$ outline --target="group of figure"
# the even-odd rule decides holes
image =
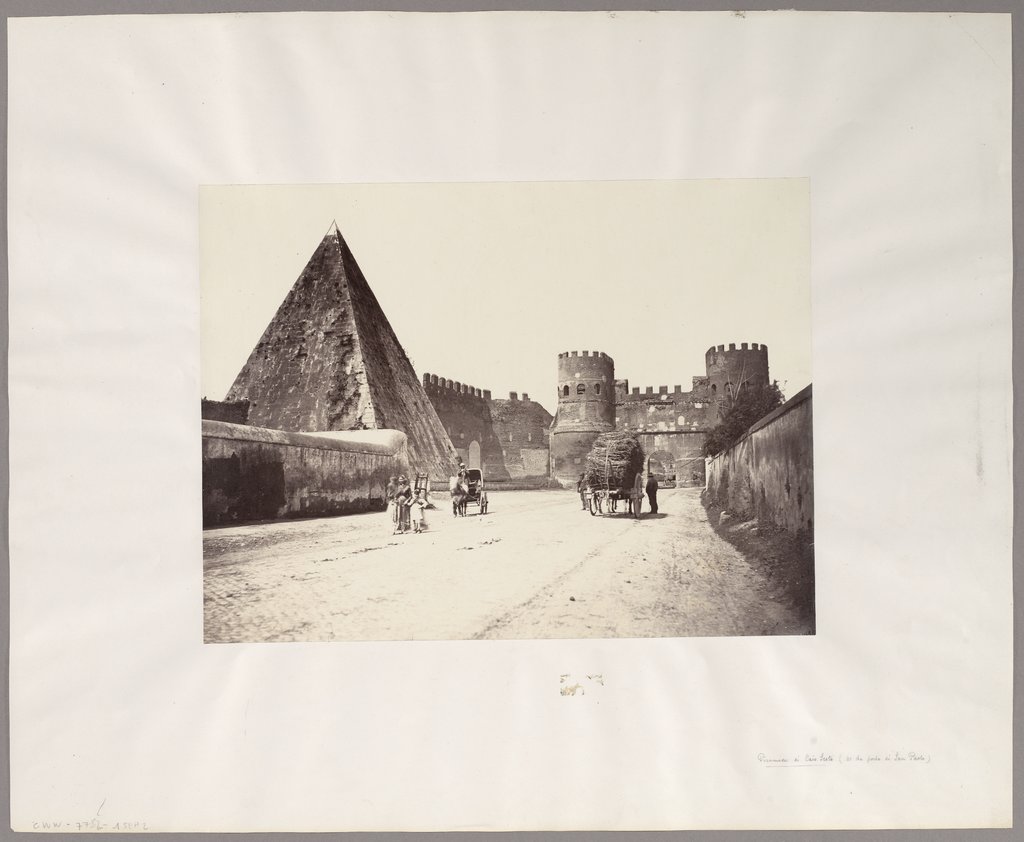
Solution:
[[[404,534],[411,530],[416,533],[424,532],[425,524],[424,512],[428,504],[424,494],[422,490],[413,490],[406,476],[390,477],[385,492],[388,512],[393,526],[393,534]]]
[[[607,490],[593,487],[587,482],[585,473],[581,473],[577,485],[577,489],[581,502],[582,510],[589,511],[588,496],[594,499],[598,513],[603,510],[603,501],[607,499],[609,512],[613,513],[617,512],[618,500],[623,499],[627,500],[628,512],[632,513],[633,499],[628,493],[613,489]],[[658,514],[657,492],[659,485],[655,476],[650,474],[645,487],[652,514]]]

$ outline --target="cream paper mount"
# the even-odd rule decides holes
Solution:
[[[16,830],[242,831],[956,827],[1009,825],[1011,804],[1010,16],[989,14],[693,13],[326,13],[9,19],[9,137],[11,681],[11,822]],[[810,194],[811,374],[815,389],[817,634],[805,637],[204,645],[200,494],[199,185],[642,181],[806,178]],[[560,675],[600,673],[601,692],[562,696]]]

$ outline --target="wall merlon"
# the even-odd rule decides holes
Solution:
[[[518,393],[514,391],[510,391],[509,394],[509,399],[513,401],[519,400],[518,399]]]
[[[647,388],[646,386],[646,394],[653,394],[653,388],[652,386],[648,386]]]
[[[660,385],[658,388],[658,393],[661,394],[666,394],[668,393],[668,389],[667,385]]]
[[[492,395],[491,391],[487,389],[483,390],[483,396],[484,400],[489,401],[492,399],[491,395]]]

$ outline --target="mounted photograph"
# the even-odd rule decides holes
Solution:
[[[200,190],[204,642],[627,638],[815,634],[809,183],[805,178],[695,181],[206,186]]]

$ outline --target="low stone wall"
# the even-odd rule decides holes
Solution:
[[[776,410],[751,427],[741,440],[730,449],[708,460],[706,466],[708,497],[718,505],[743,517],[756,517],[759,521],[782,527],[792,532],[813,531],[813,467],[811,386],[808,386]]]
[[[332,515],[385,509],[384,492],[389,476],[409,472],[406,434],[393,430],[317,433],[294,433],[204,419],[202,426],[203,478],[203,527],[208,527],[264,519]]]

